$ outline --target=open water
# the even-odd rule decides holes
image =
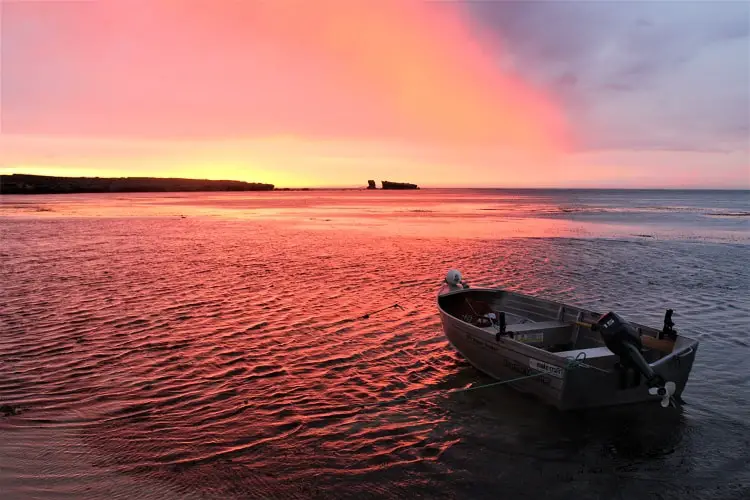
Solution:
[[[424,189],[404,192],[338,191],[0,196],[0,403],[18,414],[0,415],[0,499],[341,498],[546,498],[551,499],[750,498],[750,193],[744,191],[525,191]],[[450,268],[458,268],[473,286],[500,286],[600,310],[613,310],[636,322],[660,326],[665,308],[675,309],[676,329],[702,341],[681,409],[663,409],[657,404],[566,414],[503,387],[452,394],[447,391],[490,382],[453,351],[441,332],[434,295]],[[362,315],[387,307],[365,320]]]

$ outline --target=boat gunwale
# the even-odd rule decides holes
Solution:
[[[468,288],[450,291],[443,293],[438,293],[436,298],[437,306],[440,312],[476,332],[482,332],[492,338],[496,338],[491,332],[467,322],[455,316],[443,308],[440,302],[441,297],[464,294],[469,294],[473,292],[488,292],[494,294],[508,294],[533,301],[541,302],[551,305],[574,308],[587,314],[600,316],[601,313],[579,306],[573,303],[565,303],[541,297],[537,297],[520,292],[503,289],[482,287],[478,288]],[[648,364],[652,366],[657,366],[676,357],[682,357],[691,349],[695,350],[700,343],[698,339],[678,332],[676,341],[683,338],[686,345],[672,351],[656,361]],[[553,354],[544,349],[508,338],[504,340],[514,341],[511,345],[517,345],[534,352]],[[631,325],[641,329],[641,335],[657,338],[647,332],[656,328],[630,321]],[[524,353],[512,349],[515,353],[522,354]],[[561,360],[567,360],[566,358],[557,356]]]
[[[521,342],[509,337],[503,337],[503,349],[524,356],[534,356],[539,357],[542,353],[547,358],[558,360],[562,363],[559,367],[565,368],[564,363],[567,359],[559,356],[552,358],[553,353],[529,344]],[[472,332],[480,333],[492,340],[496,340],[496,336],[490,332],[481,328],[466,322],[450,314],[443,311],[444,314],[448,316],[453,320],[458,322],[462,325],[471,329]],[[519,346],[520,350],[515,348]]]

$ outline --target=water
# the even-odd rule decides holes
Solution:
[[[18,414],[0,418],[0,497],[5,498],[592,498],[746,498],[750,491],[750,297],[749,192],[664,192],[429,190],[414,192],[325,191],[256,193],[6,196],[0,197],[0,303],[0,403],[20,409]],[[702,341],[680,410],[638,406],[564,415],[503,387],[446,395],[447,390],[489,382],[449,347],[441,332],[433,297],[447,269],[458,267],[473,286],[501,286],[601,310],[611,309],[634,321],[660,326],[665,308],[674,308],[677,329]],[[395,303],[402,305],[364,319],[360,316]]]

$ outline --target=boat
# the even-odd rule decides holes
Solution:
[[[518,391],[528,394],[563,411],[658,401],[664,407],[677,405],[686,386],[699,345],[698,340],[676,333],[671,309],[666,310],[663,328],[658,329],[626,321],[614,312],[602,313],[567,304],[499,288],[473,288],[468,285],[458,270],[450,270],[437,293],[437,306],[444,333],[452,347],[478,370]]]

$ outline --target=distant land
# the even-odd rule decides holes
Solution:
[[[187,192],[210,191],[269,191],[274,190],[274,184],[256,183],[250,183],[241,181],[170,178],[133,177],[113,178],[87,177],[64,177],[23,174],[12,174],[10,175],[0,175],[0,194],[51,194],[133,192]]]
[[[416,184],[399,182],[381,181],[382,189],[386,190],[390,189],[395,190],[407,190],[420,189]]]

